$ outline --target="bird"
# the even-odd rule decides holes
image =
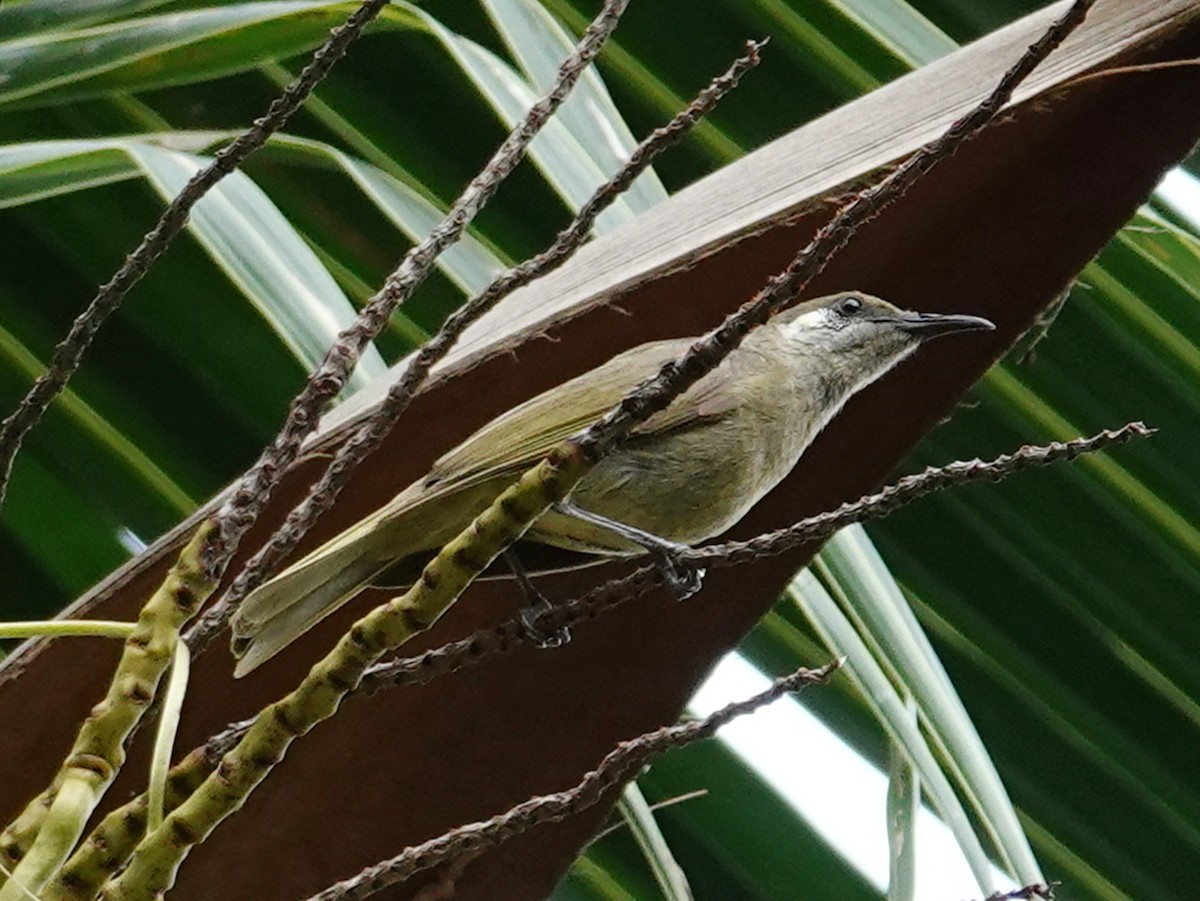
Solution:
[[[724,533],[792,470],[805,450],[850,397],[885,374],[932,337],[995,328],[989,320],[973,315],[912,312],[860,291],[845,291],[797,304],[756,329],[714,369],[660,411],[634,428],[628,438],[586,474],[565,499],[533,522],[522,541],[564,558],[564,568],[651,553],[670,570],[676,552]],[[376,510],[249,593],[231,618],[237,677],[256,669],[362,590],[380,582],[398,589],[413,583],[431,556],[555,446],[589,426],[645,379],[693,345],[695,337],[645,343],[502,414],[435,461],[430,471]],[[528,582],[518,566],[512,574]]]

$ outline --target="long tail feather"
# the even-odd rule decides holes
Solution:
[[[345,559],[343,555],[332,554],[305,565],[303,561],[262,586],[246,598],[233,621],[235,654],[240,658],[233,674],[239,679],[269,659],[356,595],[389,562],[375,559]]]

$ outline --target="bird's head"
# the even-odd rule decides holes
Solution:
[[[994,329],[994,325],[987,319],[970,315],[913,312],[899,308],[877,297],[857,291],[848,291],[803,303],[779,315],[776,320],[785,340],[799,352],[821,358],[823,365],[852,391],[877,378],[929,339],[957,332]]]

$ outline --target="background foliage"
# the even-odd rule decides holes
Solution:
[[[903,469],[1076,435],[1141,417],[1162,430],[1152,442],[1010,482],[937,496],[869,530],[933,642],[996,763],[1047,876],[1064,881],[1060,898],[1188,897],[1200,848],[1200,782],[1194,762],[1200,714],[1200,622],[1191,609],[1200,583],[1200,496],[1194,488],[1195,417],[1200,406],[1200,247],[1186,211],[1156,198],[1085,271],[1049,334],[1026,363],[1016,355],[986,377],[956,416],[927,439]],[[500,140],[509,114],[561,48],[541,44],[522,3],[432,0],[417,7],[395,3],[281,138],[247,166],[133,294],[21,456],[0,524],[0,564],[12,587],[1,615],[28,619],[58,609],[233,478],[272,434],[309,363]],[[0,18],[0,280],[0,403],[10,409],[97,285],[112,273],[207,149],[258,114],[351,4],[328,2],[9,1]],[[1009,0],[712,0],[700,16],[686,0],[635,3],[600,67],[616,108],[592,85],[601,120],[576,109],[480,218],[477,228],[380,339],[358,373],[366,381],[415,346],[490,271],[540,249],[613,157],[607,141],[579,139],[621,115],[634,135],[660,124],[752,37],[774,37],[761,70],[601,223],[611,228],[662,196],[808,120],[1043,4]],[[790,807],[719,742],[669,756],[641,782],[651,802],[705,787],[709,797],[672,806],[659,816],[669,845],[700,898],[785,897],[811,885],[830,898],[876,897],[879,893],[836,856]],[[654,877],[628,831],[620,828],[595,844],[561,890],[564,897],[653,897]],[[786,598],[743,647],[749,658],[773,673],[827,656],[795,600]],[[803,699],[871,759],[885,765],[890,743],[859,696],[845,687]],[[576,34],[596,4],[546,0],[544,7]],[[816,574],[846,604],[858,586],[830,559]]]

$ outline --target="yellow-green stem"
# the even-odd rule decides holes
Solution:
[[[201,553],[215,533],[212,523],[205,522],[181,552],[164,581],[143,608],[133,633],[126,639],[123,653],[105,698],[95,706],[79,730],[75,743],[51,785],[52,803],[46,804],[47,792],[34,799],[4,833],[5,851],[11,853],[16,836],[33,841],[13,872],[13,876],[0,892],[0,901],[19,901],[27,897],[21,886],[39,894],[72,851],[93,811],[125,761],[124,742],[154,697],[160,678],[170,663],[179,631],[216,586],[205,575]]]
[[[130,901],[155,898],[173,886],[178,868],[192,847],[205,840],[224,819],[233,813],[282,758],[291,742],[334,714],[344,696],[358,684],[365,669],[383,655],[433,625],[478,574],[554,502],[565,496],[590,467],[579,447],[569,443],[523,476],[439,553],[409,592],[384,604],[360,619],[292,693],[262,710],[241,742],[225,755],[215,772],[138,845],[125,871],[105,886],[100,895],[107,901]]]
[[[0,856],[7,870],[11,872],[28,852],[34,841],[49,808],[61,784],[62,774],[61,769],[48,788],[32,801],[4,831],[0,838]]]
[[[51,620],[49,621],[16,622],[0,623],[0,638],[57,637],[78,637],[82,636],[105,637],[127,639],[135,630],[136,624],[131,622],[80,620]]]
[[[148,812],[148,795],[143,793],[105,816],[64,865],[57,876],[41,894],[42,901],[80,901],[94,898],[107,879],[124,866],[137,844],[144,836]],[[173,810],[197,789],[216,767],[215,757],[203,746],[194,750],[168,772],[165,811]]]

